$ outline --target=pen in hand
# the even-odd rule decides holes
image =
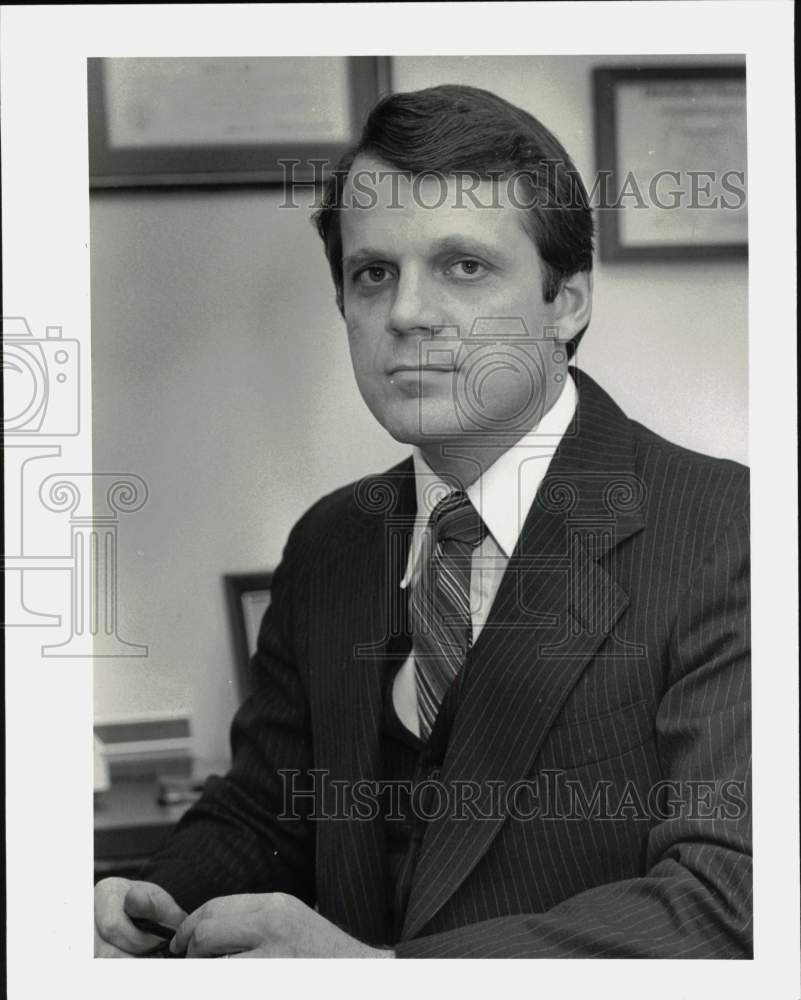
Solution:
[[[147,918],[131,917],[131,921],[137,929],[145,933],[157,936],[162,939],[158,944],[148,951],[143,953],[141,957],[181,957],[170,951],[169,944],[175,934],[175,929],[169,927]]]

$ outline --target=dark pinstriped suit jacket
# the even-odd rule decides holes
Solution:
[[[441,780],[506,783],[536,779],[562,796],[532,816],[534,800],[524,797],[515,815],[445,815],[428,823],[398,941],[391,941],[382,819],[280,819],[284,787],[277,771],[319,769],[344,782],[379,778],[382,677],[392,657],[405,656],[409,644],[389,638],[403,629],[403,611],[394,599],[405,563],[414,495],[411,462],[323,498],[294,527],[274,579],[273,602],[263,624],[254,665],[256,691],[238,712],[232,731],[234,762],[227,777],[210,779],[203,797],[142,875],[167,887],[187,910],[214,896],[238,892],[293,892],[362,941],[395,944],[398,956],[667,957],[750,957],[751,941],[750,760],[748,625],[748,472],[743,466],[682,450],[629,419],[589,377],[577,372],[579,407],[525,523],[487,623],[466,663]]]

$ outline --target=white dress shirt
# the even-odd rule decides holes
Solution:
[[[497,459],[465,492],[488,529],[484,541],[473,551],[470,587],[470,601],[473,643],[477,639],[487,619],[502,578],[538,489],[546,474],[554,453],[573,417],[577,402],[577,392],[572,377],[568,374],[564,388],[557,400],[535,428],[528,432]],[[417,509],[406,572],[401,583],[402,588],[408,588],[419,556],[423,533],[431,513],[439,501],[454,490],[453,485],[442,481],[429,467],[419,450],[413,452]],[[408,729],[419,735],[414,656],[413,651],[396,675],[393,688],[393,702],[399,718]]]

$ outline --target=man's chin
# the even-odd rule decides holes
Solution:
[[[384,424],[385,429],[393,439],[400,443],[415,447],[424,448],[429,445],[441,442],[447,440],[454,440],[454,435],[433,436],[430,434],[423,434],[420,430],[419,426],[413,428],[405,424],[392,424]]]
[[[497,429],[480,431],[466,429],[456,420],[429,421],[424,428],[419,421],[385,419],[380,422],[392,438],[403,444],[418,448],[432,468],[439,468],[439,459],[455,459],[460,455],[464,456],[471,455],[487,466],[521,438],[524,430],[511,428],[507,433]]]
[[[428,405],[418,397],[414,399],[393,400],[391,405],[370,407],[375,417],[391,437],[401,443],[424,448],[436,443],[459,440],[463,433],[463,429],[452,406],[436,405]]]
[[[423,449],[437,444],[458,441],[465,433],[457,421],[435,420],[421,420],[421,415],[419,411],[412,416],[406,415],[399,416],[395,415],[385,417],[381,422],[387,432],[398,442]]]

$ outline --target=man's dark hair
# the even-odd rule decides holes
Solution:
[[[313,218],[322,239],[336,289],[338,307],[343,311],[342,249],[339,211],[349,170],[358,155],[368,155],[412,176],[430,172],[448,176],[460,174],[487,179],[514,179],[518,203],[526,207],[527,228],[543,262],[542,286],[544,301],[553,302],[566,278],[593,267],[593,222],[586,188],[569,155],[555,136],[532,115],[487,90],[467,86],[443,85],[412,92],[391,94],[380,101],[369,114],[358,142],[345,153],[325,185],[321,207]],[[567,346],[571,357],[584,329]]]

